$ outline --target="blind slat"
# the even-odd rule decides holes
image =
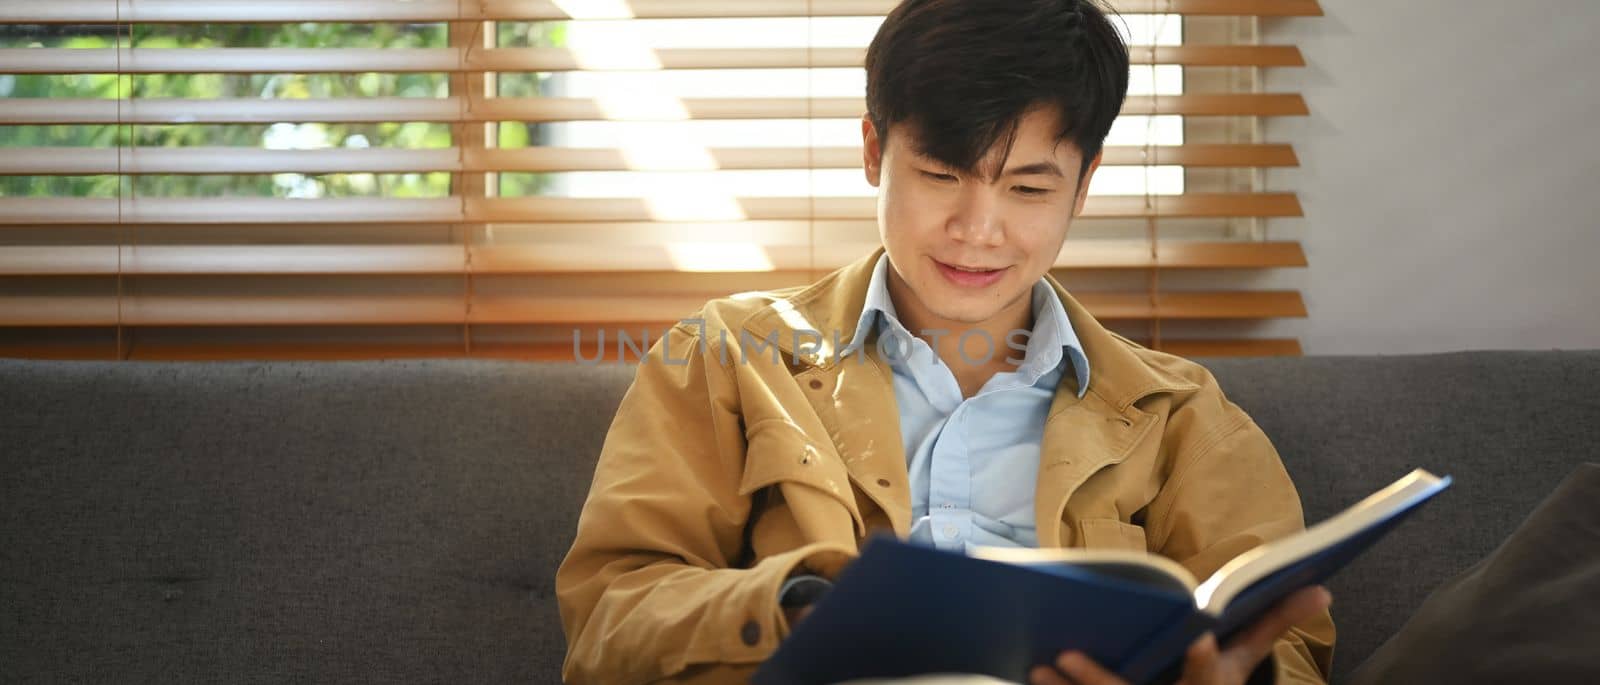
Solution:
[[[655,154],[638,159],[622,149],[541,147],[510,149],[448,148],[434,149],[340,148],[305,150],[273,150],[221,147],[146,147],[121,149],[111,148],[9,148],[0,158],[0,175],[190,174],[329,173],[362,172],[387,173],[441,171],[458,172],[687,171],[779,169],[854,169],[863,162],[860,147],[776,148],[707,148],[704,153]],[[1295,167],[1299,163],[1290,145],[1239,144],[1235,145],[1133,146],[1106,146],[1102,164],[1108,166],[1179,165],[1199,167]]]
[[[0,326],[13,327],[73,327],[108,326],[117,324],[117,300],[112,297],[64,296],[33,295],[29,296],[0,296]]]
[[[735,198],[736,207],[690,207],[666,206],[635,198],[574,198],[528,197],[475,199],[469,202],[469,220],[489,222],[508,221],[608,221],[754,219],[871,219],[876,217],[876,198]],[[1302,216],[1301,207],[1293,194],[1275,193],[1252,194],[1188,194],[1177,196],[1092,196],[1087,200],[1083,216],[1090,218],[1131,218],[1154,217],[1187,218],[1250,216],[1277,217]],[[744,216],[724,216],[723,212],[733,212]]]
[[[297,73],[350,73],[373,72],[410,73],[480,71],[629,71],[671,69],[853,68],[863,66],[865,48],[659,49],[624,55],[598,54],[559,48],[499,48],[463,50],[452,48],[135,48],[118,51],[114,49],[32,48],[0,48],[0,73],[24,74]],[[1203,46],[1130,46],[1130,61],[1134,64],[1172,64],[1190,66],[1249,66],[1272,67],[1304,66],[1302,55],[1294,46],[1207,45]]]
[[[1163,291],[1156,294],[1154,303],[1150,293],[1073,293],[1100,320],[1140,320],[1156,318],[1172,320],[1303,318],[1307,315],[1301,294],[1297,291],[1201,292],[1179,292]]]
[[[1300,165],[1291,145],[1283,144],[1187,144],[1179,146],[1105,146],[1102,165],[1164,165],[1169,164],[1200,167],[1294,167]]]
[[[399,294],[393,295],[240,296],[206,295],[169,296],[135,295],[123,298],[121,323],[131,326],[301,326],[501,324],[505,325],[666,324],[688,317],[716,293],[701,295],[655,296],[474,296],[470,314],[460,296]],[[1299,292],[1291,291],[1162,293],[1155,304],[1148,293],[1077,293],[1073,295],[1099,320],[1181,319],[1264,319],[1305,317],[1305,307]],[[116,298],[77,296],[0,296],[0,327],[77,327],[117,325]]]
[[[0,225],[110,224],[115,223],[179,224],[242,223],[265,224],[302,223],[472,223],[548,221],[552,222],[723,221],[785,219],[873,219],[876,215],[876,199],[869,197],[732,198],[725,206],[717,202],[663,203],[637,198],[583,198],[549,197],[494,198],[361,198],[301,199],[223,197],[169,198],[131,197],[120,200],[113,198],[0,198]],[[1092,196],[1087,200],[1083,218],[1120,218],[1293,217],[1302,215],[1301,206],[1293,193],[1221,193],[1168,196]]]
[[[682,270],[669,247],[620,250],[602,240],[591,244],[549,244],[514,246],[408,245],[150,245],[122,246],[119,266],[117,245],[12,246],[0,248],[0,276],[100,276],[120,273],[142,276],[185,275],[435,275],[464,273],[510,275],[574,272],[653,272]],[[1158,242],[1155,256],[1146,241],[1085,240],[1069,242],[1054,266],[1065,269],[1132,269],[1275,268],[1307,266],[1303,249],[1298,242]],[[836,269],[872,250],[874,243],[754,246],[775,270]],[[731,271],[736,265],[723,263]]]
[[[441,98],[281,99],[227,98],[201,99],[127,99],[8,98],[0,101],[0,124],[211,124],[215,123],[266,124],[285,122],[341,122],[352,123],[398,121],[450,122],[472,119],[463,117],[463,104],[456,97]]]
[[[857,118],[866,110],[862,98],[670,98],[607,102],[589,98],[491,98],[466,103],[455,97],[436,98],[264,99],[238,98],[196,99],[90,99],[12,98],[0,100],[0,124],[149,124],[322,122],[367,123],[399,121],[444,122],[515,121],[545,123],[568,121],[655,121],[749,119]],[[1195,116],[1305,116],[1309,112],[1300,94],[1220,94],[1214,95],[1128,96],[1122,114],[1169,114]]]
[[[573,121],[668,121],[689,119],[848,118],[859,118],[866,108],[863,98],[670,98],[607,102],[589,98],[496,98],[473,102],[467,116],[468,120],[548,122]],[[1290,93],[1258,94],[1232,94],[1157,96],[1127,96],[1121,114],[1170,114],[1196,116],[1303,116],[1309,113],[1302,96]]]
[[[1198,340],[1172,339],[1162,339],[1160,346],[1162,350],[1180,356],[1193,358],[1200,357],[1253,357],[1276,356],[1299,356],[1303,353],[1301,343],[1295,339]],[[1150,340],[1136,341],[1148,347]]]
[[[0,23],[111,23],[115,21],[153,23],[222,22],[366,22],[389,21],[429,22],[467,20],[558,20],[574,18],[571,12],[551,0],[484,0],[475,3],[456,0],[277,0],[269,4],[252,0],[227,0],[203,3],[186,0],[53,0],[49,2],[13,2],[0,4]],[[578,10],[579,18],[690,18],[814,16],[883,16],[895,7],[898,0],[627,0],[617,5],[609,3],[590,9],[579,3],[565,3]],[[1111,6],[1121,12],[1235,16],[1321,16],[1323,12],[1317,0],[1112,0]],[[607,11],[612,6],[623,7],[623,12]]]
[[[279,150],[221,147],[148,147],[118,148],[42,148],[10,148],[0,159],[0,175],[53,175],[144,174],[225,174],[304,173],[461,171],[463,152],[455,148],[428,149],[376,148],[340,148],[305,150]],[[482,157],[482,150],[466,150],[466,157]],[[488,170],[487,165],[479,164],[468,169]]]
[[[307,200],[270,198],[208,197],[186,198],[133,197],[120,199],[116,198],[0,198],[0,225],[116,224],[120,220],[125,223],[171,224],[254,223],[274,224],[295,223],[447,223],[462,221],[461,198],[346,198]]]

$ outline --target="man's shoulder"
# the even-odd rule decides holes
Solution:
[[[1142,395],[1135,403],[1139,409],[1164,417],[1165,440],[1206,442],[1252,425],[1252,419],[1244,409],[1230,400],[1211,371],[1200,363],[1171,353],[1150,349],[1112,332],[1113,339],[1131,355],[1142,373],[1146,373],[1152,391]]]
[[[1130,356],[1141,374],[1147,375],[1151,384],[1173,393],[1185,394],[1212,391],[1220,392],[1217,380],[1208,368],[1194,361],[1171,353],[1151,349],[1112,331],[1107,331],[1111,339],[1119,346],[1120,350]]]
[[[716,340],[725,330],[727,337],[734,338],[752,321],[765,316],[777,305],[781,309],[783,305],[813,286],[808,284],[783,288],[742,292],[711,299],[691,315],[678,321],[676,327],[685,333]]]
[[[854,291],[863,289],[870,273],[865,266],[868,261],[864,259],[829,273],[809,283],[777,288],[741,292],[709,300],[688,321],[700,326],[702,334],[716,336],[718,329],[724,329],[733,335],[748,328],[764,332],[772,328],[801,329],[820,331],[826,322],[850,315],[848,309],[860,310],[862,295]]]

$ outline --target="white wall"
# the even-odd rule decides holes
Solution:
[[[1268,174],[1269,189],[1298,192],[1307,218],[1270,222],[1270,238],[1303,240],[1311,267],[1274,274],[1272,285],[1303,289],[1311,315],[1307,321],[1274,323],[1256,333],[1298,335],[1307,354],[1413,353],[1473,349],[1600,348],[1600,123],[1600,0],[1481,1],[1477,0],[1409,0],[1397,3],[1360,0],[1324,0],[1325,18],[1264,20],[1264,43],[1300,45],[1309,67],[1270,70],[1266,91],[1304,93],[1312,115],[1270,121],[1267,140],[1293,144],[1303,166]]]

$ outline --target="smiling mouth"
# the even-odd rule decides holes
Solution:
[[[975,273],[986,273],[998,270],[998,268],[969,267],[940,262],[942,264],[952,269],[964,272]]]
[[[981,289],[990,287],[999,282],[1008,271],[1010,267],[988,268],[955,265],[933,260],[946,282],[959,288],[966,289]]]

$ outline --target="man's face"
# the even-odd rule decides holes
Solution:
[[[910,138],[916,134],[911,126],[895,125],[885,147],[869,121],[863,118],[865,172],[870,183],[879,189],[878,218],[881,238],[891,262],[890,288],[902,317],[919,325],[972,326],[1003,319],[1012,322],[1029,307],[1031,287],[1054,265],[1074,215],[1080,212],[1095,165],[1084,176],[1079,193],[1081,154],[1070,141],[1056,142],[1057,122],[1055,110],[1035,109],[1020,119],[1014,144],[1001,174],[989,181],[1003,153],[1003,139],[989,149],[976,175],[963,174],[917,154]]]

